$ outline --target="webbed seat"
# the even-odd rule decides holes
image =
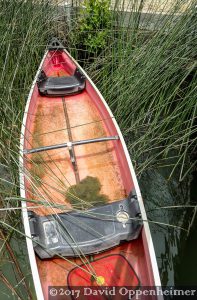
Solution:
[[[58,97],[70,95],[77,94],[81,92],[85,89],[85,77],[77,67],[73,76],[52,77],[47,77],[44,71],[42,70],[39,75],[38,78],[37,83],[40,94],[44,96],[53,97]]]
[[[40,216],[35,213],[30,211],[28,212],[29,216],[30,228],[34,246],[34,250],[41,259],[47,259],[58,255],[72,257],[80,256],[81,252],[86,255],[95,254],[118,245],[123,241],[129,241],[138,238],[142,227],[142,222],[140,218],[140,211],[136,195],[131,193],[128,198],[101,206],[98,206],[85,211],[73,211],[65,213],[61,213],[54,215]]]

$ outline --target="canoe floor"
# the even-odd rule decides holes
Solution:
[[[50,98],[38,96],[35,109],[35,114],[32,118],[30,130],[31,134],[28,141],[32,148],[64,143],[71,140],[76,141],[104,137],[109,135],[103,121],[90,97],[85,90],[83,93],[73,96],[62,98]],[[76,176],[70,158],[68,148],[64,148],[32,154],[28,156],[29,162],[28,166],[32,179],[33,184],[28,188],[33,195],[28,195],[33,199],[37,198],[46,199],[50,202],[66,205],[71,209],[71,203],[65,198],[66,191],[70,186],[76,184]],[[127,196],[121,176],[120,169],[112,141],[77,146],[74,149],[79,177],[80,181],[89,176],[96,177],[99,181],[101,185],[101,189],[100,193],[105,195],[109,198],[109,202],[111,202],[125,198]],[[54,213],[54,209],[43,207],[35,210],[38,214],[43,215]],[[68,129],[69,125],[71,129]]]

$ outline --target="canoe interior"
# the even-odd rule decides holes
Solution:
[[[36,206],[36,201],[47,201],[52,203],[65,205],[64,211],[72,209],[72,204],[68,198],[66,193],[70,186],[76,185],[78,179],[81,181],[88,177],[96,178],[100,187],[99,194],[104,196],[107,202],[117,201],[126,197],[134,187],[129,168],[124,152],[123,147],[120,140],[83,145],[74,147],[77,167],[77,173],[72,166],[68,149],[59,149],[28,155],[24,155],[26,198],[31,199],[35,201],[27,204],[29,209],[34,210],[37,214],[44,215],[61,212],[63,210],[52,207],[41,206],[34,209],[32,206]],[[52,98],[40,96],[36,84],[33,91],[27,114],[25,133],[24,149],[29,149],[38,147],[64,143],[70,141],[76,141],[118,135],[116,128],[110,115],[102,101],[99,95],[91,84],[87,81],[85,90],[81,93],[76,95]],[[95,256],[97,258],[111,254],[121,254],[127,258],[138,275],[142,284],[147,286],[153,284],[153,278],[149,258],[145,250],[147,247],[143,229],[140,238]],[[37,258],[37,264],[45,297],[47,300],[48,285],[66,286],[68,272],[74,267],[73,263],[81,265],[82,263],[81,259],[77,258],[69,261],[58,258],[49,260],[41,260]],[[76,68],[75,64],[65,52],[57,51],[49,51],[45,60],[42,68],[48,76],[71,76]],[[91,259],[95,259],[93,255]]]

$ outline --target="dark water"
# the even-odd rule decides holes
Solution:
[[[27,256],[26,245],[25,239],[21,238],[21,236],[19,236],[11,239],[11,245],[14,250],[15,254],[20,265],[20,267],[26,280],[29,290],[32,291],[33,296],[34,294],[34,289],[30,268],[28,258]],[[26,300],[28,299],[28,294],[25,287],[24,288],[24,283],[19,276],[15,273],[17,273],[12,261],[11,261],[9,257],[7,256],[3,262],[1,262],[1,269],[4,275],[9,281],[17,292],[21,299]],[[9,299],[14,300],[18,300],[18,297],[8,289],[4,283],[3,283],[0,278],[0,300],[5,300]],[[36,299],[35,295],[33,299]]]
[[[193,225],[187,238],[187,242],[182,246],[180,253],[180,259],[176,269],[176,283],[182,285],[197,285],[197,213],[195,216]],[[193,174],[193,179],[191,183],[190,190],[191,188],[191,203],[197,205],[197,172],[196,172],[194,173]]]
[[[150,224],[154,244],[161,278],[162,285],[170,285],[174,286],[183,285],[197,285],[197,272],[196,268],[197,264],[197,214],[189,233],[177,228],[172,228],[166,225],[162,225]],[[191,204],[197,204],[197,173],[193,174],[193,179],[188,182],[188,178],[185,182],[180,183],[174,178],[170,182],[167,180],[168,174],[165,170],[153,170],[146,173],[141,179],[140,184],[148,216],[151,220],[166,223],[185,228],[188,228],[194,214],[194,209],[188,208],[151,210],[155,207]]]
[[[154,244],[161,277],[162,285],[197,285],[197,273],[196,269],[197,263],[197,214],[189,234],[179,229],[170,227],[166,225],[150,224]],[[190,204],[197,204],[197,177],[195,172],[190,185],[187,180],[180,184],[176,178],[168,182],[167,178],[169,174],[167,170],[152,170],[147,172],[140,178],[140,185],[146,207],[148,217],[153,221],[161,222],[187,228],[189,223],[193,215],[194,210],[188,209],[163,209],[155,210],[155,207]],[[24,238],[20,236],[12,238],[11,243],[26,278],[31,290],[33,287],[26,249],[26,244]],[[13,263],[8,258],[0,262],[0,267],[4,274],[10,281],[20,294],[22,299],[28,299],[24,288],[22,282],[17,285],[18,280],[14,272]],[[14,299],[18,298],[10,292],[3,282],[0,281],[0,300]]]

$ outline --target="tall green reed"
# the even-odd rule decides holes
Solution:
[[[131,157],[136,164],[136,170],[140,174],[148,168],[155,166],[164,166],[168,163],[172,174],[178,167],[181,181],[191,170],[194,162],[189,159],[195,150],[196,132],[196,68],[197,64],[196,59],[196,28],[197,24],[196,9],[191,1],[183,14],[181,11],[180,0],[175,2],[169,14],[165,15],[165,20],[161,18],[162,26],[158,28],[158,24],[154,24],[154,17],[151,22],[155,25],[154,31],[148,32],[141,28],[142,22],[138,22],[137,26],[132,27],[132,23],[128,25],[124,31],[128,30],[126,38],[122,40],[119,36],[112,42],[111,47],[107,47],[100,59],[96,60],[88,69],[99,86],[118,121],[127,142]]]

